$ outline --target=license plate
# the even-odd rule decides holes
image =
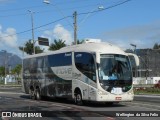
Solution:
[[[122,100],[122,97],[115,97],[115,100]]]

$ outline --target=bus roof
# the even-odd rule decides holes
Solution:
[[[121,54],[126,55],[126,53],[120,48],[112,44],[104,42],[99,42],[101,43],[97,42],[99,43],[91,42],[93,43],[87,43],[74,45],[61,48],[60,50],[52,51],[46,53],[42,53],[33,55],[26,56],[25,58],[30,58],[35,57],[48,55],[60,53],[69,52],[97,52],[101,54]]]

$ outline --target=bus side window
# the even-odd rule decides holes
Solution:
[[[94,59],[92,54],[88,53],[81,52],[77,52],[77,54],[76,52],[74,56],[75,60],[75,64],[76,68],[86,76],[95,82],[96,82],[96,78],[95,65]]]

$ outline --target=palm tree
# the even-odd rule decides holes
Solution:
[[[85,40],[84,39],[80,40],[78,38],[77,43],[78,44],[82,44]],[[74,42],[72,42],[72,45],[74,45]]]
[[[34,52],[33,48],[33,44],[32,40],[30,40],[26,42],[25,47],[19,46],[19,50],[23,51],[30,55],[32,55]],[[35,46],[35,54],[42,53],[43,51],[39,46]]]
[[[54,43],[53,43],[50,45],[48,50],[55,51],[55,50],[59,50],[61,48],[66,46],[65,41],[61,40],[63,39],[57,39],[59,40],[54,39]]]
[[[0,76],[5,76],[5,67],[1,66],[0,69]]]
[[[17,81],[17,83],[18,83],[22,82],[19,80],[21,80],[20,75],[22,69],[22,65],[20,64],[16,65],[17,66],[13,69],[12,69],[11,73],[12,71],[12,73],[15,77]]]
[[[160,45],[157,44],[159,43],[155,43],[153,49],[159,49],[160,47]]]

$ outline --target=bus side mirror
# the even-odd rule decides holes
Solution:
[[[131,62],[131,65],[134,66],[138,67],[140,62],[139,61],[139,57],[135,54],[131,53],[127,53]]]

